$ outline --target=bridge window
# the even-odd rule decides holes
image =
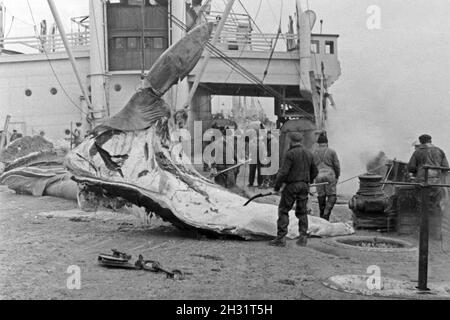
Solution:
[[[325,44],[325,53],[328,54],[333,54],[335,53],[335,49],[334,42],[332,41],[326,41]]]
[[[137,49],[138,47],[138,42],[139,44],[138,38],[134,37],[128,37],[127,40],[127,48],[130,49]]]
[[[118,38],[114,38],[114,43],[115,49],[125,49],[126,47],[126,41],[125,43],[126,38],[120,37],[116,37]]]
[[[144,46],[146,49],[149,48],[153,48],[153,38],[149,37],[145,37],[144,42]]]
[[[311,45],[311,53],[318,54],[320,53],[320,44],[319,40],[312,40]]]
[[[165,39],[161,37],[156,37],[154,38],[153,39],[154,48],[156,49],[164,49],[165,46],[164,45]]]

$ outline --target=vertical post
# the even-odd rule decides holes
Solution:
[[[101,120],[105,115],[106,112],[109,116],[109,109],[106,86],[107,80],[106,75],[107,67],[106,60],[105,33],[105,20],[106,4],[101,0],[89,0],[89,4],[90,26],[89,30],[90,34],[90,62],[89,67],[91,91],[91,99],[86,96],[86,101],[92,110],[94,120]]]
[[[170,45],[174,44],[185,36],[185,30],[181,28],[175,23],[176,19],[180,20],[184,24],[186,24],[186,2],[179,0],[171,0],[169,3],[170,8],[169,9],[171,14],[169,20],[171,39]],[[185,102],[189,94],[189,84],[187,78],[183,79],[185,80],[180,81],[177,85],[172,87],[171,92],[171,101],[170,105],[174,110],[183,108],[181,104]]]
[[[322,72],[320,76],[320,94],[319,98],[320,102],[319,103],[319,129],[322,130],[324,129],[324,107],[323,103],[324,99],[324,74],[322,69]]]
[[[4,47],[3,41],[4,35],[5,37],[4,24],[5,20],[4,16],[4,12],[5,10],[3,4],[3,2],[0,2],[0,54],[1,54]]]
[[[48,3],[53,16],[60,32],[61,38],[63,42],[74,72],[81,90],[90,108],[93,110],[93,108],[86,90],[81,79],[80,72],[79,74],[75,58],[73,54],[67,38],[63,24],[61,20],[55,4],[53,0],[47,0]]]
[[[141,0],[141,26],[142,30],[141,31],[141,80],[144,80],[145,76],[145,1]]]
[[[419,265],[418,286],[417,288],[422,291],[429,291],[429,288],[427,286],[428,266],[429,226],[428,206],[429,196],[430,189],[428,183],[428,168],[425,168],[424,184],[421,188],[421,201],[422,199],[421,213],[422,217],[421,218],[419,248]]]
[[[3,132],[1,136],[0,137],[0,151],[2,151],[5,144],[6,143],[7,145],[7,136],[8,132],[9,124],[11,117],[10,115],[7,115],[6,118]]]
[[[196,75],[194,82],[192,86],[187,100],[184,106],[189,107],[194,96],[200,83],[202,77],[205,71],[210,58],[211,58],[211,52],[205,49],[204,53],[204,57],[202,62]],[[219,40],[221,33],[225,26],[226,21],[232,9],[235,0],[229,0],[222,15],[221,19],[215,31],[213,39],[211,41],[211,46],[216,46]]]
[[[169,0],[168,3],[168,41],[169,47],[172,43],[172,31],[173,25],[172,27],[173,22],[172,11],[172,0]]]
[[[300,0],[296,0],[297,26],[297,32],[299,47],[300,78],[299,87],[302,97],[312,101],[314,106],[316,125],[318,125],[318,117],[319,119],[317,101],[318,97],[313,96],[316,91],[315,86],[312,85],[315,83],[315,77],[311,77],[312,66],[311,62],[312,58],[311,53],[311,31],[312,27],[311,23],[310,16],[302,10],[301,2]]]

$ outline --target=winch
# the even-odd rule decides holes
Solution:
[[[372,229],[384,231],[391,231],[395,226],[394,215],[388,210],[389,206],[389,196],[383,191],[382,176],[373,174],[364,174],[366,175],[359,176],[360,186],[355,196],[353,196],[349,203],[349,208],[353,211],[355,219],[355,227],[358,229]]]

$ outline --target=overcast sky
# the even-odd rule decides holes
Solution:
[[[340,33],[338,49],[342,68],[342,76],[331,89],[337,104],[337,110],[330,113],[330,143],[341,151],[346,171],[358,173],[361,168],[361,154],[381,149],[393,158],[408,160],[411,142],[420,134],[426,132],[435,137],[435,143],[441,146],[450,154],[450,144],[448,124],[450,117],[450,5],[450,0],[309,0],[309,7],[317,13],[318,19],[324,19],[324,33]],[[285,33],[289,15],[295,12],[295,0],[263,0],[256,21],[264,32],[276,33],[282,7],[282,26]],[[64,20],[72,16],[88,14],[88,0],[54,0]],[[32,20],[25,0],[3,0],[9,12],[32,25]],[[369,30],[366,24],[369,15],[366,10],[374,4],[381,9],[381,29]],[[30,0],[36,20],[47,19],[52,21],[46,0]],[[10,35],[32,34],[32,27],[16,20]],[[254,18],[261,0],[241,0]],[[224,0],[213,0],[214,7],[224,8]],[[239,1],[235,1],[235,11],[241,12]],[[303,0],[304,9],[308,8],[308,2]],[[8,15],[7,31],[11,20]],[[318,22],[314,31],[318,32]]]

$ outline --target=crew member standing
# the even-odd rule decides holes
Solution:
[[[214,160],[211,164],[212,174],[216,183],[228,189],[233,189],[236,185],[236,180],[239,173],[239,167],[236,167],[230,170],[229,169],[237,164],[238,160],[237,151],[237,139],[234,135],[231,139],[227,139],[227,133],[225,128],[221,128],[222,137],[218,140],[211,142],[215,144],[217,148],[214,152]],[[231,154],[233,163],[227,163],[228,158],[227,155],[230,156]],[[221,152],[222,150],[222,154],[216,154],[216,151]],[[234,145],[230,144],[229,140],[233,141]],[[222,148],[219,148],[219,144],[222,144]]]
[[[263,177],[261,173],[262,164],[261,163],[260,154],[264,152],[260,150],[263,145],[261,142],[260,132],[258,131],[256,135],[250,138],[246,136],[246,150],[247,158],[252,160],[249,166],[249,180],[248,187],[254,187],[255,177],[257,182],[258,188],[261,188],[263,183]]]
[[[10,138],[10,143],[11,143],[16,140],[20,138],[22,138],[22,134],[18,133],[17,130],[16,131],[14,128],[13,133]]]
[[[420,144],[412,155],[408,165],[408,170],[414,177],[417,182],[424,182],[425,171],[423,168],[425,165],[437,167],[443,167],[448,168],[449,164],[444,151],[432,144],[432,136],[425,134],[418,138],[420,143]],[[441,203],[443,199],[444,192],[443,188],[437,187],[432,187],[429,192],[429,199],[428,203],[430,214],[434,219],[430,219],[430,236],[436,239],[441,239],[442,235],[440,225],[442,221],[442,216]],[[434,184],[445,183],[444,177],[445,179],[446,172],[439,170],[428,170],[428,182]],[[419,202],[421,201],[419,197]]]
[[[82,123],[78,122],[77,121],[75,130],[73,132],[73,142],[75,147],[76,147],[82,143],[83,139],[82,133],[81,130]]]
[[[320,217],[329,220],[333,208],[337,200],[337,184],[340,174],[340,163],[336,152],[328,146],[328,139],[325,133],[321,133],[318,139],[318,145],[314,151],[315,164],[319,172],[315,182],[318,183],[329,183],[326,185],[317,186],[316,188],[318,195],[318,200],[320,212]]]
[[[304,148],[301,143],[302,139],[302,134],[297,132],[290,132],[291,145],[284,158],[282,166],[278,173],[274,188],[275,192],[279,192],[283,184],[286,184],[281,193],[281,197],[278,209],[277,234],[276,238],[269,243],[273,246],[286,246],[286,236],[288,232],[289,218],[289,212],[296,202],[295,214],[299,221],[299,237],[297,244],[301,246],[306,246],[307,242],[308,219],[307,214],[307,205],[309,190],[309,184],[316,178],[318,171],[314,163],[314,158],[312,153]]]

